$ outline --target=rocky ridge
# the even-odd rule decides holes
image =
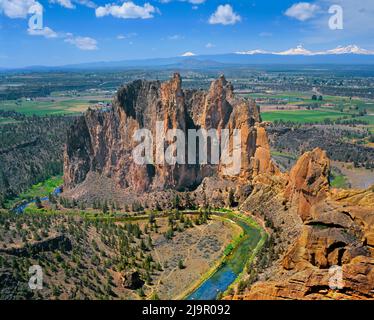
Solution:
[[[196,189],[206,177],[214,177],[220,180],[239,180],[245,183],[257,174],[266,172],[273,173],[278,170],[272,162],[265,129],[262,125],[259,111],[254,101],[235,98],[232,85],[223,76],[212,82],[209,91],[182,89],[182,81],[179,74],[174,74],[173,78],[167,82],[137,80],[120,88],[114,99],[112,109],[90,110],[74,124],[69,131],[64,154],[64,181],[65,195],[78,199],[89,199],[94,195],[100,195],[100,191],[95,189],[108,188],[106,195],[110,194],[116,201],[129,203],[147,193],[169,190],[183,191]],[[222,129],[241,129],[241,169],[239,175],[232,177],[225,177],[224,165],[200,164],[157,164],[137,165],[132,158],[132,151],[140,143],[133,140],[133,135],[137,129],[150,129],[154,141],[156,141],[156,121],[162,121],[164,135],[170,129],[181,129],[187,135],[187,129],[216,129],[220,136]],[[173,142],[165,141],[165,149]],[[156,159],[156,147],[153,152]]]

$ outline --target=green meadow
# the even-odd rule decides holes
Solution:
[[[262,112],[261,116],[263,121],[268,121],[273,122],[277,120],[289,121],[299,123],[317,122],[321,122],[328,118],[328,119],[333,120],[339,119],[348,114],[335,111],[313,110],[288,110],[286,111],[274,111]]]
[[[84,99],[80,98],[63,99],[64,100],[59,99],[47,101],[27,101],[26,99],[16,100],[10,100],[0,101],[0,110],[13,110],[22,113],[26,115],[36,115],[40,116],[47,115],[56,115],[71,114],[83,112],[92,104],[88,99]],[[109,102],[109,99],[105,99],[99,98],[99,101]]]
[[[17,196],[17,198],[11,200],[5,205],[10,208],[15,204],[23,200],[34,199],[37,197],[44,197],[53,192],[55,189],[63,184],[63,180],[62,176],[55,176],[36,184],[30,187],[29,189],[22,193]]]

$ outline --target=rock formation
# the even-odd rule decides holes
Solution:
[[[307,219],[310,214],[311,206],[315,203],[325,198],[329,187],[329,177],[330,163],[325,151],[317,148],[312,152],[307,152],[302,155],[290,172],[288,185],[284,196],[289,200],[292,206],[296,206],[298,209],[298,213],[303,220]]]
[[[173,78],[166,82],[137,80],[117,90],[112,109],[88,110],[72,127],[69,132],[64,154],[64,179],[65,195],[83,200],[87,195],[100,194],[100,189],[108,189],[106,193],[123,202],[128,201],[126,196],[166,190],[193,190],[207,177],[222,177],[226,175],[222,165],[214,164],[190,164],[186,150],[186,164],[157,164],[137,165],[133,159],[132,152],[139,143],[132,138],[136,130],[144,128],[150,130],[155,143],[156,140],[156,122],[161,121],[163,134],[169,129],[181,129],[185,134],[188,143],[188,129],[216,129],[220,136],[222,129],[241,129],[241,164],[240,173],[231,179],[241,179],[247,183],[255,174],[268,172],[273,174],[277,170],[270,157],[270,152],[265,130],[261,125],[260,113],[254,101],[235,98],[232,85],[222,76],[211,83],[209,91],[195,90],[183,90],[181,77],[175,73]],[[153,151],[154,161],[157,157],[158,146]],[[174,141],[165,141],[165,150]],[[208,145],[208,156],[210,150]]]
[[[258,282],[252,285],[246,293],[232,297],[239,299],[374,299],[374,250],[373,246],[374,218],[374,189],[362,190],[329,190],[329,160],[323,150],[317,148],[300,157],[290,173],[274,178],[267,175],[256,177],[257,182],[252,193],[243,205],[243,209],[260,214],[264,218],[271,221],[273,225],[271,232],[276,239],[276,250],[282,255],[264,273]],[[342,286],[334,289],[332,279],[334,268],[341,268]]]

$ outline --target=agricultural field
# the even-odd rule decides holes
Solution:
[[[277,102],[286,106],[293,105],[307,105],[315,103],[318,103],[321,107],[331,109],[339,109],[343,108],[343,111],[356,109],[361,110],[365,109],[369,111],[374,111],[374,101],[370,99],[352,97],[325,95],[319,93],[311,92],[271,92],[269,93],[257,93],[247,94],[244,96],[258,100],[259,100],[259,104],[266,104],[266,100]],[[316,95],[317,99],[312,99],[312,95]],[[321,96],[323,100],[318,100],[319,96]]]
[[[363,98],[339,96],[325,95],[315,92],[269,92],[267,93],[253,93],[244,95],[244,96],[255,99],[261,110],[263,120],[272,122],[277,120],[290,121],[297,123],[315,123],[322,122],[326,119],[333,120],[353,120],[367,122],[370,126],[370,130],[373,130],[374,112],[374,100]]]
[[[75,114],[84,112],[90,106],[99,103],[108,103],[112,100],[105,96],[79,96],[77,97],[71,96],[69,97],[58,97],[42,98],[26,99],[24,98],[16,100],[10,100],[0,101],[0,110],[10,111],[14,111],[28,115],[35,115],[39,116],[50,115],[54,115]]]
[[[266,121],[273,122],[277,120],[279,121],[282,120],[286,122],[290,121],[291,122],[301,123],[322,122],[326,119],[336,120],[349,115],[343,113],[334,111],[314,110],[294,110],[292,111],[277,111],[263,112],[261,115],[263,120]]]

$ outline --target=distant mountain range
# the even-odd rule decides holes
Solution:
[[[369,50],[361,48],[358,45],[339,46],[334,49],[323,51],[315,51],[315,52],[305,49],[301,44],[295,48],[292,48],[288,50],[279,52],[271,52],[259,49],[247,51],[236,52],[237,54],[248,55],[261,54],[284,55],[293,55],[291,56],[298,55],[306,56],[321,55],[340,55],[344,54],[367,55],[374,55],[374,51]]]
[[[340,46],[334,49],[323,51],[311,51],[301,46],[284,51],[276,52],[271,52],[259,49],[225,54],[205,55],[197,55],[192,52],[187,52],[182,55],[177,57],[114,61],[104,61],[66,65],[53,67],[49,66],[33,66],[17,69],[20,70],[43,71],[52,70],[71,70],[104,69],[126,69],[143,68],[166,69],[210,69],[228,67],[258,65],[369,65],[374,65],[374,51],[361,48],[356,45]],[[12,69],[0,68],[1,72]]]

